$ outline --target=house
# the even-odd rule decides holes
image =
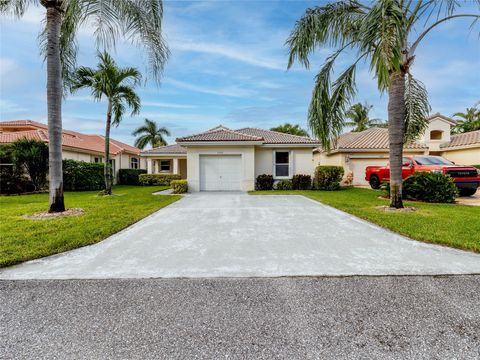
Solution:
[[[388,129],[382,128],[371,128],[361,132],[351,132],[341,135],[337,140],[336,145],[329,153],[320,147],[314,150],[314,165],[334,165],[343,166],[346,174],[350,172],[353,173],[353,185],[369,185],[365,179],[365,168],[370,165],[385,166],[389,160],[389,144]],[[429,117],[429,123],[427,128],[416,142],[404,145],[404,154],[408,156],[423,155],[435,155],[442,156],[458,164],[467,165],[480,165],[480,131],[455,135],[451,135],[451,128],[456,123],[451,119],[438,113]]]
[[[275,180],[289,179],[296,174],[305,174],[314,175],[313,149],[319,146],[318,141],[305,137],[291,135],[272,131],[253,128],[245,128],[237,130],[233,130],[221,125],[205,132],[177,139],[177,144],[140,152],[147,160],[147,167],[148,173],[169,173],[180,174],[189,181],[189,191],[247,191],[254,190],[255,180],[258,175],[265,174],[272,174]]]
[[[62,153],[63,159],[71,159],[79,161],[92,162],[103,162],[105,138],[100,135],[83,134],[76,131],[62,130]],[[48,125],[30,120],[14,120],[0,122],[0,143],[11,143],[21,138],[34,139],[48,143]],[[146,168],[146,161],[140,157],[140,149],[110,138],[110,151],[111,161],[115,176],[117,177],[119,169],[130,168]]]

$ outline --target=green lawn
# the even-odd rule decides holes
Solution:
[[[417,208],[416,212],[391,213],[378,210],[374,207],[388,204],[388,200],[378,199],[382,192],[373,190],[356,188],[351,188],[338,191],[266,191],[252,192],[253,195],[279,195],[288,194],[303,195],[372,222],[386,228],[420,241],[444,245],[476,252],[480,252],[480,207],[449,204],[434,204],[415,202],[405,202],[405,205]]]
[[[151,193],[167,188],[165,187],[116,186],[114,190],[114,196],[108,197],[97,196],[98,191],[90,192],[69,192],[64,195],[67,208],[83,208],[85,213],[80,216],[43,220],[27,220],[21,217],[26,214],[43,211],[48,208],[48,194],[12,196],[0,196],[0,267],[10,265],[24,261],[62,252],[98,242],[158,210],[178,200],[181,196],[155,196]]]

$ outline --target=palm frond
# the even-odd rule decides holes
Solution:
[[[8,16],[13,16],[19,18],[23,16],[29,5],[34,5],[38,6],[39,5],[38,1],[34,0],[0,0],[0,14]]]
[[[405,130],[405,142],[410,143],[416,140],[420,134],[424,133],[428,125],[428,115],[431,109],[429,104],[427,91],[423,83],[415,79],[411,74],[407,74],[405,82],[405,103],[406,107]]]
[[[344,45],[355,38],[355,33],[354,29],[358,27],[358,22],[365,13],[362,7],[356,0],[347,0],[328,4],[324,6],[307,9],[304,16],[297,22],[286,43],[289,49],[288,69],[292,66],[296,59],[305,67],[309,68],[309,56],[314,52],[316,48],[324,45],[331,46]]]

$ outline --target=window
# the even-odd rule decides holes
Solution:
[[[437,130],[432,130],[430,133],[430,139],[433,140],[442,140],[442,137],[443,131]]]
[[[94,157],[94,163],[103,163],[103,158],[101,157]]]
[[[420,157],[415,157],[415,160],[418,165],[452,165],[453,163],[446,159],[441,157],[427,156],[418,156]]]
[[[160,171],[170,171],[170,160],[161,160],[160,163]]]
[[[115,159],[110,159],[109,161],[112,172],[112,174],[115,178],[116,171],[115,164]]]
[[[130,168],[133,169],[138,169],[139,167],[139,159],[137,158],[133,158],[133,156],[130,160]]]
[[[288,151],[274,151],[274,178],[289,178],[290,176],[290,152]]]

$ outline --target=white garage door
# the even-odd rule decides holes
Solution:
[[[241,155],[200,155],[200,191],[237,191],[241,190],[242,167],[241,160]]]
[[[365,171],[367,166],[384,166],[388,163],[388,159],[370,158],[372,159],[350,159],[348,166],[349,170],[353,172],[354,179],[353,180],[353,185],[368,185],[368,183],[365,179]]]

